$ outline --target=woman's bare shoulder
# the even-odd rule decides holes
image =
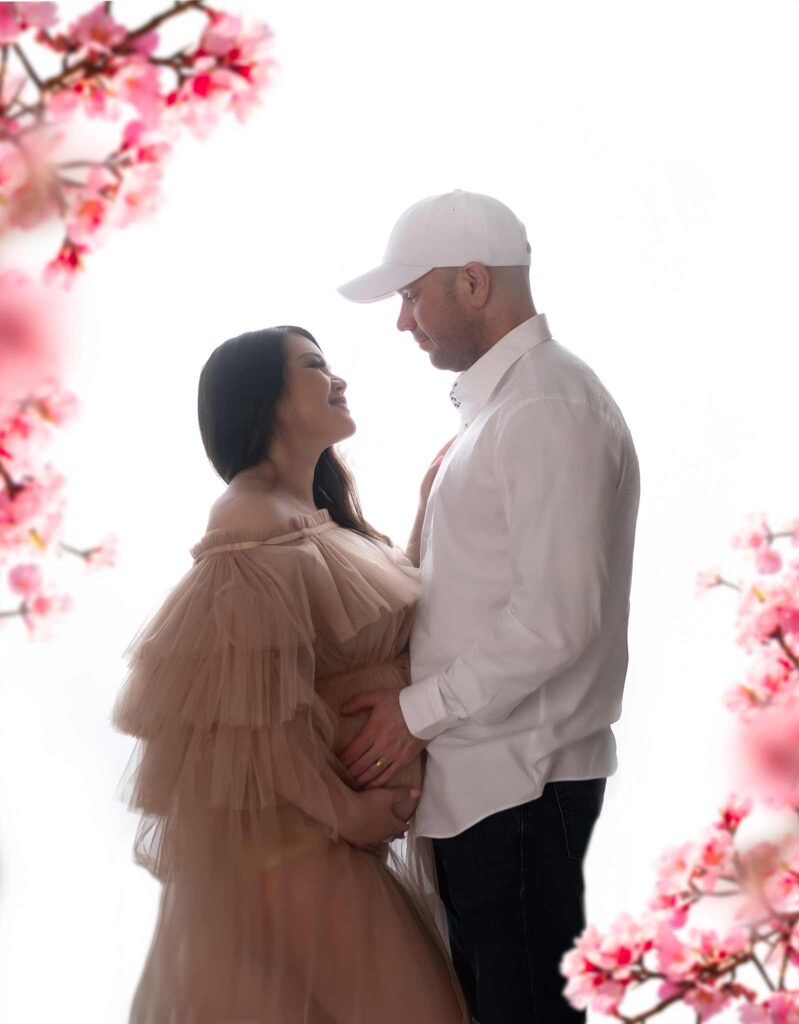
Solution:
[[[210,511],[206,530],[223,529],[243,529],[266,530],[271,528],[287,518],[285,502],[277,496],[267,493],[232,492],[228,490],[214,502]]]

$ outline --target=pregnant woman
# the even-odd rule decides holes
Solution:
[[[278,327],[227,340],[213,352],[201,372],[198,403],[201,434],[208,458],[228,487],[212,509],[206,533],[192,549],[193,565],[127,647],[130,671],[113,713],[116,727],[139,738],[131,769],[131,804],[142,812],[134,856],[163,883],[157,927],[129,1017],[134,1024],[464,1024],[470,1019],[434,914],[437,907],[429,852],[414,835],[412,821],[424,770],[421,757],[392,780],[392,787],[358,791],[338,756],[359,732],[366,715],[341,715],[338,708],[356,693],[408,685],[407,643],[419,589],[416,570],[402,552],[368,525],[361,513],[353,483],[331,446],[356,430],[344,399],[345,381],[332,374],[314,338],[299,327]],[[388,844],[408,832],[404,859]],[[435,463],[422,484],[423,502],[435,472]]]

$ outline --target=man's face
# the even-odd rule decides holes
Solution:
[[[424,351],[428,352],[432,365],[440,369],[462,371],[472,365],[480,355],[479,342],[481,327],[479,320],[459,299],[457,287],[458,268],[437,268],[398,291],[402,302],[397,324],[399,331],[410,331],[414,339]]]

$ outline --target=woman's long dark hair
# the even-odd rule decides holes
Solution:
[[[228,484],[238,472],[261,463],[267,457],[276,429],[276,407],[284,393],[285,377],[285,339],[290,334],[300,334],[319,348],[318,342],[308,331],[300,327],[283,325],[242,334],[221,344],[214,350],[201,371],[198,390],[198,416],[201,438],[210,462],[220,477]],[[391,542],[364,519],[353,477],[331,446],[321,454],[314,471],[313,498],[318,509],[327,509],[337,524],[371,538]]]

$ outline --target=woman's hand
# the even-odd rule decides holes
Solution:
[[[418,788],[400,787],[387,787],[361,791],[357,795],[357,809],[351,821],[341,827],[341,836],[353,845],[367,849],[377,847],[390,840],[403,837],[407,833],[409,813],[406,817],[401,817],[410,809],[415,810],[421,792]]]
[[[433,482],[437,474],[444,456],[456,438],[452,437],[442,448],[437,454],[424,476],[420,490],[420,512],[423,514],[428,501]]]
[[[433,482],[437,474],[444,456],[456,438],[452,437],[443,447],[436,456],[424,476],[420,489],[420,499],[416,517],[405,551],[406,555],[414,566],[418,567],[420,562],[420,553],[422,529],[425,517],[426,509]]]

